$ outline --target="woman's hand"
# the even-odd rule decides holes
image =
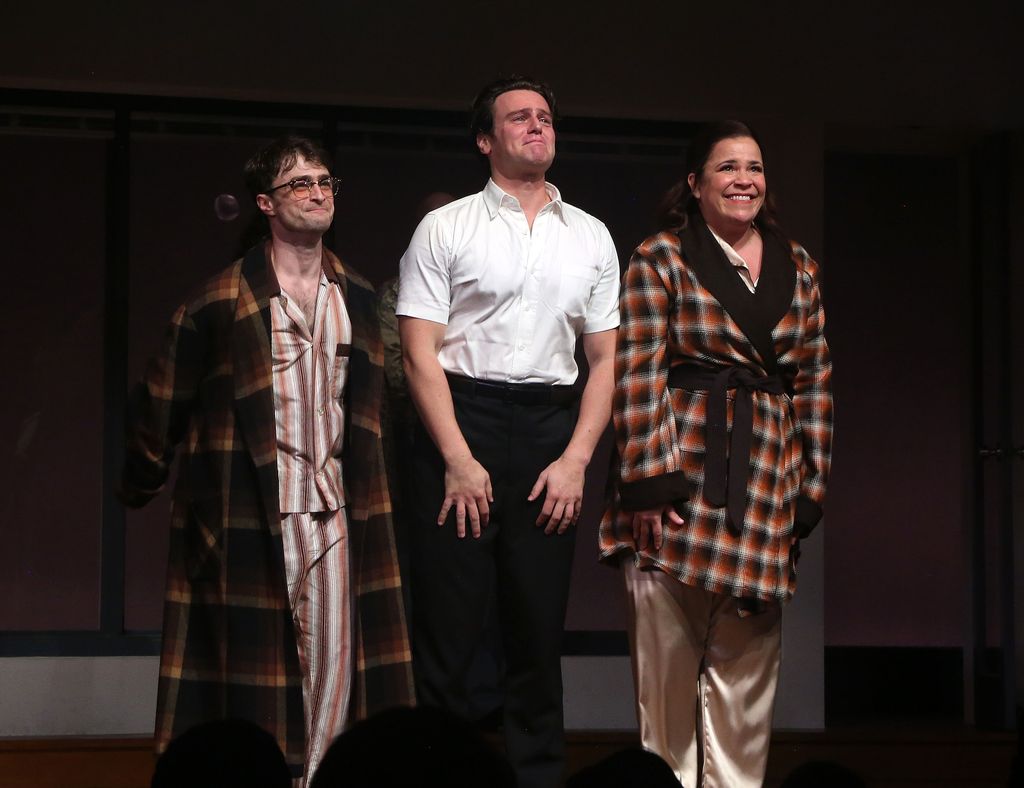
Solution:
[[[634,543],[637,550],[645,550],[650,540],[654,550],[660,550],[663,543],[663,522],[666,517],[675,525],[680,526],[684,524],[684,520],[675,510],[671,504],[667,504],[663,507],[635,512],[632,523]]]

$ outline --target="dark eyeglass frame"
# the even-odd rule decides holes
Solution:
[[[289,186],[293,195],[297,199],[308,199],[311,194],[314,184],[320,188],[325,197],[333,197],[337,195],[340,189],[341,179],[331,176],[326,176],[316,179],[309,177],[296,178],[268,189],[263,193],[268,194]]]

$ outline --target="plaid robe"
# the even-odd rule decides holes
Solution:
[[[129,404],[126,459],[120,495],[128,505],[141,506],[159,492],[166,481],[177,444],[184,444],[173,504],[156,727],[157,751],[162,751],[171,739],[198,722],[229,717],[251,719],[275,735],[292,769],[301,774],[305,736],[300,666],[286,587],[280,517],[270,338],[270,288],[265,246],[259,245],[199,289],[175,314],[160,353],[152,359]],[[382,376],[382,354],[373,289],[325,249],[326,262],[337,270],[354,330],[345,405],[346,421],[343,461],[351,550],[354,674],[352,708],[355,718],[413,701],[411,666],[382,458],[378,415]]]
[[[663,232],[648,239],[636,249],[625,275],[620,305],[621,322],[616,358],[616,390],[613,409],[618,451],[611,478],[618,483],[600,527],[601,559],[614,561],[630,554],[640,566],[656,566],[689,585],[713,592],[764,600],[786,601],[795,590],[795,549],[791,549],[791,536],[806,537],[820,518],[830,462],[832,427],[831,362],[825,337],[816,263],[795,243],[787,246],[765,233],[762,266],[756,294],[750,293],[698,214],[679,235]],[[739,366],[763,377],[770,369],[757,348],[774,348],[778,373],[790,387],[791,394],[753,391],[753,430],[744,522],[736,534],[728,527],[725,507],[711,505],[705,497],[705,429],[709,392],[668,387],[668,369],[681,363],[714,371]],[[631,528],[632,511],[658,507],[672,502],[685,522],[681,527],[667,522],[663,547],[636,553]],[[727,428],[732,429],[734,392],[728,393]]]

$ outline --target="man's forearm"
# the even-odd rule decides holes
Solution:
[[[453,402],[445,374],[439,363],[434,359],[432,364],[428,361],[410,362],[407,357],[405,366],[406,376],[412,397],[423,424],[445,461],[449,463],[460,457],[470,455],[470,451],[455,418]]]
[[[613,377],[611,369],[596,378],[592,369],[583,393],[578,420],[572,436],[563,455],[589,464],[597,444],[610,421],[613,389]]]
[[[410,394],[425,428],[447,464],[472,455],[456,421],[450,389],[443,369],[437,359],[438,346],[443,338],[443,326],[437,325],[414,319],[403,319],[400,326],[403,352],[403,364]]]
[[[412,397],[427,431],[445,462],[445,496],[440,506],[437,522],[439,526],[444,524],[450,511],[454,510],[458,538],[465,537],[467,522],[474,537],[478,537],[489,518],[489,503],[493,500],[490,480],[486,470],[474,458],[456,420],[451,392],[438,358],[444,335],[444,325],[413,318],[403,318],[400,324],[406,373]]]
[[[589,464],[596,446],[610,422],[614,387],[614,331],[610,331],[608,337],[601,337],[592,343],[587,354],[590,367],[589,375],[581,399],[579,416],[572,436],[562,456]]]

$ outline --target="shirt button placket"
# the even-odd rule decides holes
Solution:
[[[534,333],[533,321],[534,317],[532,306],[536,297],[536,273],[532,259],[533,235],[523,214],[522,231],[522,246],[521,259],[525,274],[523,288],[521,295],[517,331],[517,357],[513,372],[517,379],[531,367],[531,355]]]

